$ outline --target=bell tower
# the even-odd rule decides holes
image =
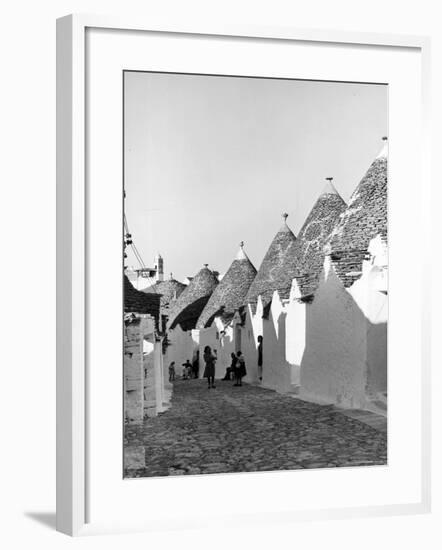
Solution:
[[[164,265],[162,256],[158,253],[155,257],[154,261],[155,263],[154,267],[155,267],[156,272],[155,279],[156,282],[162,282],[164,279]]]

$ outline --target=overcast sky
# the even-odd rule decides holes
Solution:
[[[346,202],[382,145],[381,137],[388,134],[388,91],[387,86],[303,81],[125,72],[125,163],[126,215],[133,239],[146,265],[151,267],[156,251],[164,257],[166,277],[171,271],[178,280],[195,274],[204,264],[223,273],[233,260],[241,240],[245,240],[245,250],[257,269],[282,221],[281,214],[288,211],[288,225],[297,233],[325,184],[325,177],[333,176],[335,186]],[[126,265],[139,265],[130,251]]]

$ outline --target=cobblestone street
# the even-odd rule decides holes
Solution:
[[[234,387],[232,382],[217,380],[216,389],[208,390],[205,380],[179,380],[174,383],[174,390],[170,409],[156,417],[145,420],[143,425],[130,425],[125,427],[125,477],[136,477],[295,469],[352,466],[381,465],[387,462],[387,436],[385,432],[340,412],[333,407],[314,404],[258,387],[245,384],[241,387]]]

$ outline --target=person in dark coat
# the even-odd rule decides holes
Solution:
[[[263,336],[259,334],[257,341],[258,341],[258,345],[257,349],[258,353],[258,363],[257,361],[258,367],[258,372],[259,380],[262,381],[263,367]]]
[[[196,353],[195,359],[193,361],[192,366],[193,376],[196,380],[198,378],[199,374],[199,349]]]
[[[236,355],[237,355],[237,362],[235,370],[235,377],[236,381],[235,386],[242,386],[242,378],[247,374],[245,365],[245,361],[241,351],[238,351]]]
[[[169,366],[169,382],[171,382],[175,380],[175,363],[176,362],[172,361]]]
[[[231,356],[231,363],[230,367],[227,368],[226,371],[224,378],[221,380],[229,381],[235,378],[235,370],[237,362],[238,361],[236,355],[232,351]]]
[[[206,346],[204,349],[204,353],[203,357],[206,365],[204,370],[203,377],[206,377],[208,381],[208,389],[215,388],[214,382],[215,370],[215,366],[216,356],[212,352],[210,347]]]

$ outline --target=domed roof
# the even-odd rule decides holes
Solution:
[[[170,306],[173,301],[177,299],[186,288],[185,284],[180,282],[173,278],[172,273],[170,279],[165,281],[160,281],[149,287],[142,289],[142,292],[159,294],[161,295],[160,300],[161,307],[164,308]]]
[[[257,271],[247,256],[243,249],[243,243],[241,243],[236,257],[208,301],[197,322],[197,328],[203,328],[209,326],[217,314],[220,314],[226,321],[231,319],[235,311],[243,305],[248,291],[256,275]]]
[[[264,306],[270,302],[274,291],[278,290],[281,298],[288,298],[290,291],[292,281],[295,275],[296,253],[296,237],[286,223],[287,214],[283,214],[284,222],[274,238],[266,254],[255,278],[249,289],[244,304],[250,303],[254,309],[260,294]]]
[[[148,314],[152,315],[158,324],[160,309],[160,296],[155,294],[150,294],[148,295],[136,289],[129,280],[126,274],[124,274],[124,285],[123,289],[124,299],[124,313],[134,312],[132,313]]]
[[[191,281],[171,307],[168,323],[168,327],[172,329],[179,323],[184,330],[189,330],[195,327],[197,321],[201,313],[218,283],[218,280],[214,273],[205,265]]]
[[[387,237],[387,166],[388,148],[386,138],[384,138],[385,143],[380,153],[375,159],[351,196],[348,206],[332,233],[327,246],[336,272],[347,288],[361,276],[362,263],[367,254],[369,244],[372,238],[380,235],[385,238]]]
[[[311,295],[316,289],[318,283],[324,260],[324,247],[337,223],[341,214],[346,208],[346,204],[337,191],[332,182],[332,178],[327,178],[327,183],[306,219],[298,235],[295,272],[301,292],[303,296]]]

